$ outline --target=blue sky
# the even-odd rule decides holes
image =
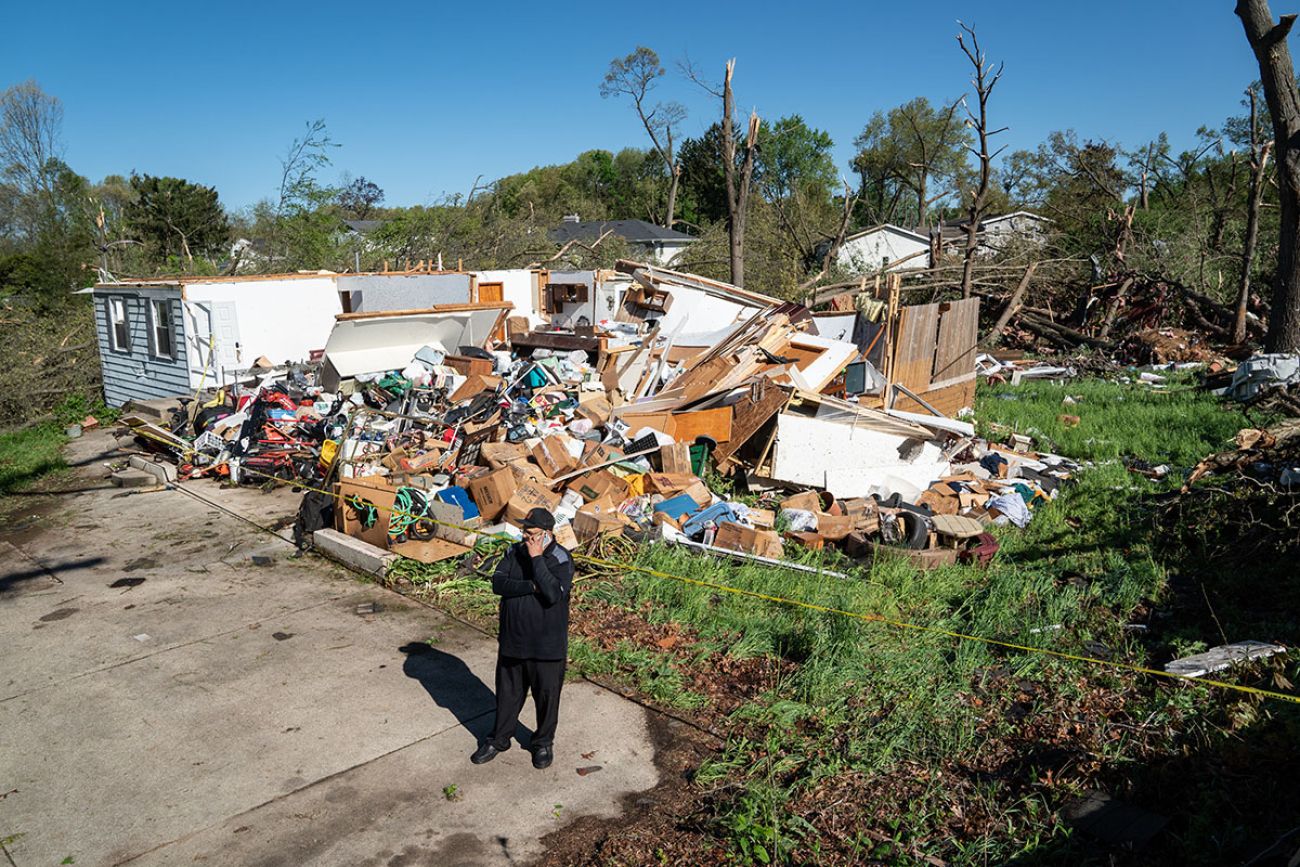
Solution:
[[[718,116],[718,102],[679,77],[672,62],[685,56],[719,78],[725,59],[735,56],[738,107],[772,119],[795,111],[835,139],[837,161],[846,173],[853,139],[872,112],[923,94],[936,101],[966,91],[969,68],[954,41],[958,17],[975,26],[988,54],[1008,67],[990,108],[1009,148],[1033,147],[1052,130],[1064,128],[1134,146],[1167,130],[1176,147],[1189,144],[1197,128],[1238,112],[1242,89],[1259,75],[1229,0],[1094,0],[1090,2],[853,2],[642,4],[586,3],[287,3],[122,2],[10,3],[2,17],[11,36],[0,56],[0,88],[31,78],[64,102],[67,161],[92,179],[135,171],[178,176],[216,186],[227,206],[244,207],[275,190],[279,157],[309,119],[324,118],[338,147],[329,180],[345,171],[373,179],[386,191],[389,204],[425,204],[484,179],[570,159],[582,150],[647,144],[627,100],[602,99],[596,90],[610,59],[644,43],[659,52],[671,72],[660,93],[689,107],[685,133],[695,136]]]

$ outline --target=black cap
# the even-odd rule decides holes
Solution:
[[[555,521],[551,512],[539,507],[531,509],[521,524],[524,529],[532,528],[536,528],[548,531],[553,531],[555,526]]]

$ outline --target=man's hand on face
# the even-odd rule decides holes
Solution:
[[[547,539],[545,533],[540,530],[533,529],[528,531],[525,540],[526,547],[530,557],[537,557],[543,554],[546,548]]]

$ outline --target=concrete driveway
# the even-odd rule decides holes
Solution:
[[[494,640],[314,557],[291,559],[292,546],[177,490],[127,493],[104,482],[101,465],[114,441],[101,432],[73,442],[68,459],[81,467],[72,493],[26,499],[0,536],[0,835],[15,865],[148,865],[211,864],[484,865],[525,863],[541,854],[540,838],[582,815],[616,816],[623,796],[655,786],[654,753],[641,707],[582,681],[566,686],[554,766],[538,772],[518,746],[482,768],[467,759],[492,720]],[[285,489],[269,494],[196,482],[188,486],[227,509],[265,523],[294,513],[297,498]],[[375,614],[356,613],[366,601],[380,605]],[[602,770],[579,776],[576,768],[596,765]]]

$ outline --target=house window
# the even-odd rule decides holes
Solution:
[[[171,304],[169,300],[155,300],[150,301],[151,324],[153,343],[153,353],[155,357],[170,359],[174,358],[173,327]]]
[[[130,349],[129,325],[127,317],[127,304],[125,298],[116,297],[108,299],[108,316],[110,348],[115,351],[129,353]]]

